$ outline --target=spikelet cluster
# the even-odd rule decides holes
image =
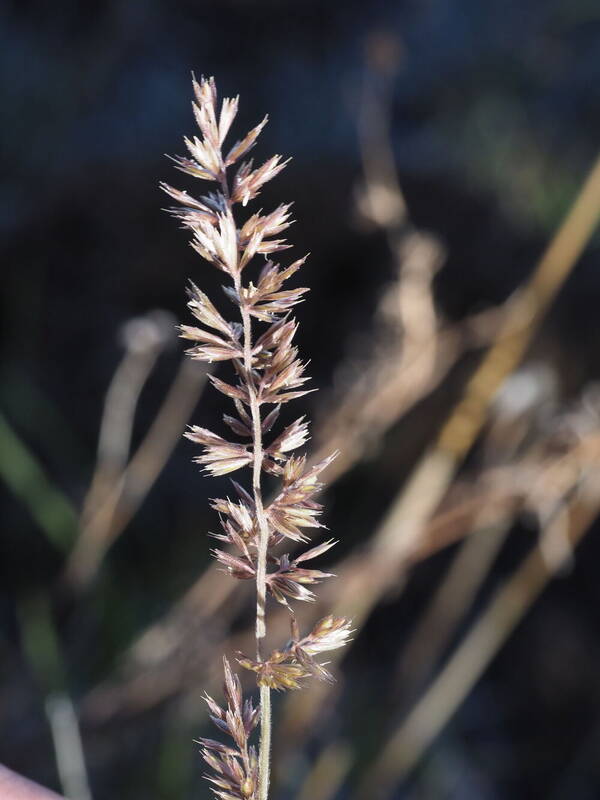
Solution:
[[[211,475],[223,475],[247,467],[253,470],[251,490],[233,481],[233,496],[212,501],[222,526],[213,555],[233,578],[256,581],[258,599],[267,594],[291,610],[290,601],[312,601],[315,596],[310,587],[332,575],[304,566],[336,544],[331,539],[293,557],[281,552],[286,541],[307,543],[307,530],[319,528],[320,505],[313,499],[321,487],[319,476],[332,458],[309,468],[305,457],[292,454],[308,440],[308,422],[302,417],[278,432],[273,432],[282,405],[307,393],[305,367],[293,342],[298,325],[289,311],[304,298],[307,288],[283,288],[306,261],[302,257],[283,267],[270,257],[291,246],[279,235],[291,224],[290,205],[281,205],[269,213],[256,212],[243,222],[237,222],[232,211],[257,197],[262,187],[288,164],[277,154],[258,167],[246,157],[266,123],[267,117],[229,149],[223,145],[237,112],[238,98],[224,98],[219,108],[214,79],[194,81],[193,111],[201,134],[185,141],[190,157],[174,159],[177,169],[216,186],[199,198],[165,184],[160,187],[180,205],[169,210],[191,233],[191,247],[230,279],[223,288],[227,300],[238,310],[236,320],[226,319],[198,286],[190,284],[188,308],[198,324],[181,326],[181,336],[193,343],[187,352],[194,360],[231,362],[233,377],[226,380],[211,375],[212,385],[231,401],[231,410],[222,417],[234,440],[193,425],[185,435],[203,449],[195,460]],[[257,759],[248,741],[262,710],[242,701],[239,681],[225,661],[226,711],[207,697],[213,722],[235,742],[233,748],[208,739],[201,740],[204,758],[212,770],[213,792],[223,800],[257,798]],[[350,633],[349,620],[327,616],[302,638],[291,615],[291,638],[285,647],[263,658],[260,653],[260,639],[264,634],[264,609],[257,603],[257,659],[238,653],[239,665],[256,673],[259,686],[280,690],[299,688],[303,679],[313,676],[330,681],[332,676],[316,658],[320,653],[345,645]],[[281,488],[270,504],[263,504],[259,486],[262,471],[280,477]],[[261,259],[257,273],[248,274]]]
[[[207,694],[204,698],[209,708],[210,718],[217,728],[232,739],[233,746],[208,738],[197,739],[204,759],[214,772],[206,776],[217,796],[221,798],[243,798],[247,800],[253,798],[258,781],[258,768],[255,748],[247,743],[250,735],[258,723],[259,711],[253,704],[251,699],[243,700],[240,682],[237,676],[233,674],[227,659],[224,659],[224,693],[228,708],[223,709]]]

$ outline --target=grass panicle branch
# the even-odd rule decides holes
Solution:
[[[222,418],[235,437],[233,441],[195,425],[185,435],[204,449],[195,459],[208,474],[220,476],[248,467],[252,474],[250,491],[233,481],[234,498],[215,499],[211,506],[219,513],[222,531],[214,537],[222,544],[211,551],[218,562],[237,580],[253,580],[256,586],[256,658],[238,652],[238,664],[256,674],[261,699],[258,707],[243,699],[240,681],[224,660],[226,710],[206,696],[211,718],[218,729],[232,738],[230,746],[211,739],[201,739],[202,754],[212,773],[207,777],[216,796],[222,800],[267,800],[269,793],[269,757],[271,732],[270,691],[298,689],[309,676],[331,682],[332,674],[317,660],[318,654],[344,646],[351,634],[349,619],[328,615],[306,635],[300,635],[290,602],[311,601],[316,597],[308,587],[332,576],[328,573],[304,566],[336,544],[331,539],[292,557],[281,551],[287,539],[298,545],[310,541],[304,529],[323,527],[318,520],[321,507],[313,498],[322,486],[319,476],[336,454],[313,466],[303,456],[291,455],[308,440],[308,422],[301,417],[278,433],[271,434],[282,405],[307,394],[305,367],[293,342],[297,327],[290,310],[301,301],[308,288],[282,288],[304,263],[303,257],[284,267],[269,257],[292,246],[278,236],[291,225],[290,205],[281,204],[269,214],[254,213],[241,224],[234,215],[235,206],[245,207],[287,164],[278,154],[255,168],[252,159],[244,159],[255,144],[267,117],[229,149],[222,147],[237,113],[238,98],[224,98],[219,108],[214,78],[194,82],[193,112],[201,134],[184,140],[190,155],[173,159],[178,169],[191,176],[217,184],[214,190],[198,198],[164,183],[160,187],[180,205],[168,210],[191,232],[193,249],[230,279],[222,290],[237,309],[238,319],[230,322],[195,284],[190,284],[188,306],[199,326],[181,325],[181,336],[193,343],[188,352],[192,359],[210,362],[231,361],[234,373],[233,382],[209,375],[212,384],[233,403],[233,411]],[[267,655],[263,643],[267,631],[266,608],[268,595],[290,611],[291,636],[287,644]],[[262,490],[263,472],[278,476],[282,486],[272,502],[265,505]],[[256,278],[246,277],[257,258],[265,259]],[[260,721],[260,736],[258,752],[249,739]]]

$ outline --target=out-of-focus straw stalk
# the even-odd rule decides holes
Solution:
[[[513,573],[495,593],[427,690],[417,702],[386,744],[365,776],[355,796],[359,799],[387,797],[392,789],[419,761],[425,751],[455,712],[498,651],[546,586],[570,562],[572,551],[584,536],[600,510],[598,501],[600,441],[596,433],[569,457],[576,460],[582,456],[582,463],[574,471],[575,483],[566,489],[563,501],[542,532],[540,540]],[[373,790],[375,779],[377,790]]]
[[[140,393],[161,352],[171,340],[171,317],[165,312],[158,311],[128,322],[123,333],[126,352],[113,377],[105,401],[99,439],[97,464],[80,516],[79,535],[69,556],[63,578],[66,584],[77,589],[85,588],[92,581],[109,547],[126,527],[144,500],[175,447],[196,404],[206,380],[206,369],[186,359],[182,361],[164,401],[144,438],[131,457],[129,452],[135,412]]]
[[[457,469],[483,427],[490,404],[504,381],[519,364],[542,320],[545,313],[569,275],[594,230],[600,214],[600,158],[593,167],[567,216],[525,286],[517,291],[507,306],[505,319],[495,341],[467,384],[463,397],[452,411],[432,448],[427,451],[392,504],[361,560],[361,570],[348,566],[348,571],[335,567],[340,580],[336,600],[352,616],[356,629],[360,628],[385,592],[399,585],[400,575],[407,568],[418,551],[427,524],[446,493]],[[308,730],[325,701],[326,687],[315,688],[301,707],[291,697],[285,718],[286,726],[297,732]]]

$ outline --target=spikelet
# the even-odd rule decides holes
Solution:
[[[305,298],[307,287],[287,288],[286,284],[303,265],[306,255],[284,267],[267,257],[291,247],[280,235],[292,224],[290,204],[282,204],[269,213],[255,212],[240,224],[233,213],[236,204],[246,205],[289,163],[277,154],[255,168],[252,159],[241,161],[254,146],[267,121],[267,117],[228,150],[222,148],[237,113],[238,98],[225,98],[219,107],[215,80],[193,81],[194,94],[193,111],[201,135],[183,139],[190,156],[173,158],[176,167],[190,176],[216,184],[214,190],[197,197],[162,182],[159,186],[178,206],[167,210],[190,232],[193,249],[230,279],[223,288],[226,298],[237,308],[238,320],[228,320],[195,284],[189,284],[187,305],[197,324],[180,326],[180,335],[193,344],[187,352],[191,358],[211,362],[231,361],[234,376],[226,380],[210,375],[211,384],[232,402],[232,409],[222,417],[233,436],[243,441],[232,441],[204,428],[192,425],[185,435],[204,450],[194,459],[207,472],[218,477],[245,467],[252,468],[252,491],[233,483],[237,497],[212,500],[212,508],[219,513],[221,532],[212,536],[223,544],[211,552],[227,573],[238,580],[255,580],[257,597],[256,660],[239,653],[238,664],[256,674],[262,695],[258,710],[250,700],[243,701],[239,680],[224,659],[226,710],[206,696],[212,722],[234,741],[230,746],[211,739],[201,739],[202,755],[212,772],[207,777],[216,796],[222,800],[268,800],[268,735],[270,728],[269,690],[298,689],[308,677],[333,680],[325,666],[314,659],[320,653],[343,646],[351,633],[349,620],[327,616],[302,638],[292,615],[292,637],[285,647],[262,657],[266,593],[291,610],[290,601],[314,601],[312,587],[333,575],[304,565],[329,550],[336,542],[331,538],[292,558],[287,554],[275,555],[274,551],[283,541],[308,542],[307,529],[323,527],[318,519],[322,507],[313,499],[322,486],[318,477],[336,454],[309,468],[304,457],[291,454],[308,442],[308,423],[303,416],[271,436],[282,405],[308,393],[306,366],[292,342],[298,326],[289,312]],[[281,489],[270,504],[264,505],[260,485],[263,471],[281,477]],[[261,742],[258,755],[248,741],[260,718]],[[254,279],[248,274],[257,258],[266,259]],[[255,333],[252,327],[262,324],[268,327]]]
[[[233,746],[208,738],[202,738],[195,741],[201,746],[201,754],[208,766],[213,770],[213,774],[205,776],[212,785],[212,790],[216,796],[222,800],[236,799],[243,800],[253,800],[258,782],[258,764],[255,749],[249,745],[249,738],[259,720],[259,710],[253,706],[252,700],[243,701],[241,687],[238,677],[232,673],[228,661],[224,658],[224,669],[225,675],[224,692],[228,708],[222,709],[208,694],[204,697],[209,709],[210,718],[220,732],[229,736],[233,741]]]

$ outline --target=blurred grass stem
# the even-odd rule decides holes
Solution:
[[[92,800],[77,713],[68,690],[67,668],[54,622],[49,601],[42,593],[28,598],[21,603],[19,618],[24,653],[40,688],[45,697],[44,710],[48,721],[55,753],[57,767],[63,791],[69,800]]]
[[[569,554],[550,565],[544,554],[544,537],[495,594],[427,691],[418,702],[386,745],[365,777],[356,796],[361,799],[373,798],[373,778],[376,774],[381,798],[385,796],[418,762],[427,748],[452,716],[511,633],[551,579],[568,562]],[[572,505],[569,511],[569,541],[573,548],[585,534],[598,512],[598,503],[589,499]]]
[[[14,494],[25,506],[51,543],[61,551],[67,551],[75,537],[77,526],[77,515],[74,507],[66,496],[52,484],[36,457],[19,437],[2,413],[0,413],[0,475]]]
[[[206,368],[183,358],[173,382],[161,407],[142,442],[127,465],[98,504],[88,509],[88,514],[82,516],[83,526],[64,573],[70,585],[82,587],[89,583],[97,571],[108,548],[127,526],[143,502],[173,451],[197,403],[206,381]]]
[[[352,577],[335,570],[340,577],[337,602],[352,616],[354,627],[360,629],[381,597],[393,587],[398,588],[398,572],[407,567],[418,547],[427,523],[445,495],[457,469],[483,427],[490,404],[506,377],[518,366],[542,320],[545,312],[570,274],[593,232],[600,215],[600,158],[595,163],[567,216],[524,287],[516,292],[509,304],[497,338],[468,382],[462,398],[452,411],[434,445],[422,458],[392,504],[374,537],[367,557],[371,565]],[[296,729],[309,730],[329,688],[320,684],[303,703],[301,708],[293,696],[288,698],[287,725]]]

